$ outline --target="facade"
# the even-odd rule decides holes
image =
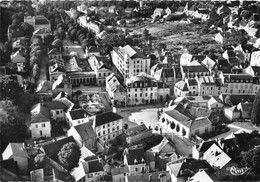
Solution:
[[[67,110],[67,106],[66,105],[59,101],[47,101],[49,102],[44,102],[43,101],[42,106],[49,110],[50,115],[50,119],[58,121],[65,121],[65,111]]]
[[[234,107],[226,108],[224,110],[224,114],[226,117],[227,118],[231,121],[234,121],[240,118],[240,112],[237,108],[237,106],[232,106]]]
[[[150,150],[153,154],[157,154],[162,157],[162,158],[171,155],[169,156],[176,155],[177,157],[178,153],[176,149],[176,146],[172,143],[166,138],[164,137],[162,141],[157,145],[151,148]]]
[[[96,115],[93,124],[93,128],[97,136],[97,138],[98,140],[107,141],[114,139],[117,135],[121,134],[123,131],[124,124],[123,117],[115,113],[111,112],[107,112],[102,114]]]
[[[177,97],[184,97],[190,95],[190,94],[189,90],[188,85],[185,81],[181,80],[182,81],[178,81],[174,86],[174,96]]]
[[[64,74],[60,74],[54,82],[53,81],[52,88],[53,96],[57,96],[60,92],[65,92],[68,96],[72,96],[72,86],[68,77]]]
[[[88,60],[89,64],[91,68],[96,74],[96,80],[98,85],[100,86],[104,86],[106,83],[106,77],[109,76],[112,71],[111,70],[107,68],[106,63],[107,58],[106,57],[96,56],[91,56]]]
[[[114,105],[125,105],[126,101],[126,90],[124,86],[122,85],[114,74],[115,73],[111,73],[107,78],[106,76],[106,90],[108,94],[109,95],[111,100]]]
[[[132,47],[128,45],[127,45],[123,47],[114,47],[113,51],[111,53],[112,61],[115,66],[118,70],[123,76],[126,79],[139,74],[142,72],[144,72],[148,74],[150,74],[150,66],[151,62],[150,58],[146,57],[138,48]]]
[[[124,159],[124,166],[125,164],[128,168],[129,174],[138,174],[142,173],[149,172],[149,165],[144,152],[143,148],[126,148],[123,153]]]
[[[61,52],[60,52],[55,48],[51,49],[48,53],[48,56],[49,60],[54,59],[62,60],[62,56]]]
[[[125,182],[125,177],[129,171],[128,172],[128,167],[126,166],[122,167],[114,168],[111,170],[111,174],[112,176],[113,182]]]
[[[211,95],[213,96],[217,96],[220,90],[219,88],[221,88],[216,86],[215,78],[214,80],[213,76],[203,76],[201,77],[197,77],[199,88],[199,95],[203,96],[207,96]]]
[[[84,123],[89,122],[93,117],[92,118],[92,114],[89,113],[85,110],[81,108],[80,108],[78,109],[77,109],[69,111],[66,113],[67,121],[70,127],[78,125]]]
[[[91,47],[86,47],[86,51],[84,52],[86,52],[86,56],[88,57],[95,56],[101,56],[100,53],[100,49],[96,47],[90,46]]]
[[[95,132],[94,132],[90,122],[86,122],[72,127],[68,130],[68,136],[73,136],[74,139],[80,147],[84,146],[90,150],[92,151],[96,151],[96,136]]]
[[[49,69],[50,81],[52,81],[52,82],[56,80],[61,74],[65,74],[65,72],[64,61],[60,59],[53,59],[49,60]]]
[[[139,75],[131,77],[126,81],[127,97],[127,105],[133,105],[148,104],[157,103],[158,85],[156,80],[152,77],[151,76],[144,73],[140,73]]]
[[[260,60],[260,51],[256,51],[252,52],[250,61],[250,65],[252,66],[256,66],[260,67],[259,58]]]
[[[126,131],[126,140],[127,144],[132,145],[139,142],[144,139],[148,137],[152,136],[152,129],[148,129],[144,124],[140,125],[139,125],[135,127],[131,128]]]
[[[13,63],[15,70],[18,70],[16,71],[20,72],[24,71],[24,69],[26,61],[25,57],[22,56],[19,50],[18,51],[12,54],[11,57],[11,62]]]
[[[47,108],[43,107],[41,103],[35,104],[37,105],[32,106],[31,113],[31,118],[30,127],[33,140],[34,139],[44,137],[46,138],[51,137],[51,129],[50,114],[49,110]]]
[[[24,143],[9,143],[8,145],[2,154],[2,159],[4,160],[13,159],[16,163],[18,167],[18,170],[19,174],[23,175],[27,174],[28,170],[28,165],[29,157],[25,147]]]
[[[197,77],[206,76],[210,76],[211,74],[209,70],[204,66],[199,64],[200,65],[197,65],[181,66],[182,74],[182,79],[184,80],[186,78],[195,78],[197,75]]]

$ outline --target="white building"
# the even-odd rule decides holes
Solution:
[[[139,75],[131,77],[126,81],[127,97],[127,105],[138,105],[143,104],[156,103],[157,101],[158,95],[158,84],[156,80],[152,77],[151,76],[144,73],[140,73]]]
[[[113,63],[121,74],[122,74],[124,78],[129,78],[133,76],[135,76],[142,72],[144,72],[148,74],[150,74],[150,58],[146,56],[137,48],[126,45],[127,46],[116,48],[118,47],[114,47],[113,51],[111,53],[112,61]]]
[[[70,126],[71,128],[71,126],[75,126],[83,123],[89,122],[92,118],[92,114],[89,113],[85,110],[81,108],[77,109],[69,111],[66,113],[67,121]]]
[[[122,116],[112,112],[107,112],[95,116],[95,118],[93,122],[93,128],[97,136],[97,139],[105,141],[108,141],[113,139],[117,136],[123,132],[123,128],[125,123]]]
[[[250,65],[252,66],[256,66],[260,67],[260,60],[259,62],[260,58],[260,51],[255,51],[253,52],[252,52],[251,56]]]

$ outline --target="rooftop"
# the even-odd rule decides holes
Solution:
[[[69,112],[70,115],[73,121],[74,120],[85,118],[92,116],[92,114],[91,114],[85,110],[81,108],[79,109],[73,110]]]
[[[84,140],[96,137],[96,135],[92,127],[92,126],[91,122],[87,122],[79,125],[74,126],[75,130],[76,130],[83,140]]]
[[[110,111],[110,112],[103,113],[98,115],[96,115],[96,120],[95,118],[96,122],[95,127],[99,126],[115,121],[122,119],[123,117],[115,113]]]

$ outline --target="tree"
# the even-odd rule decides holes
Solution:
[[[0,94],[3,99],[5,99],[16,100],[17,98],[17,93],[19,92],[23,92],[23,88],[20,86],[18,82],[8,78],[3,78],[0,83]]]
[[[260,167],[260,147],[258,146],[259,147],[255,147],[251,149],[246,152],[242,153],[242,157],[241,164],[242,166],[250,168],[250,171],[254,174],[259,175]]]
[[[162,123],[166,122],[165,121],[165,118],[162,118]]]
[[[177,133],[178,132],[180,131],[180,127],[179,124],[177,124],[176,129]]]
[[[64,145],[63,146],[58,154],[58,158],[60,162],[63,166],[65,169],[70,170],[77,166],[81,153],[80,149],[79,148],[75,142],[71,142]]]
[[[185,136],[186,135],[186,131],[183,127],[182,129],[182,135]]]
[[[144,41],[147,41],[149,38],[149,31],[146,29],[144,29],[142,35]]]
[[[175,124],[173,121],[170,126],[172,130],[174,130],[176,125]]]
[[[260,89],[257,94],[253,103],[253,105],[251,113],[251,122],[254,124],[259,125],[260,123]]]

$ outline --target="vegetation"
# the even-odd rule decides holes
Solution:
[[[70,171],[72,169],[77,166],[81,153],[80,149],[79,148],[75,142],[71,142],[64,145],[63,146],[58,154],[58,158],[60,162],[63,166],[66,169]]]
[[[258,146],[259,147],[255,147],[251,149],[246,152],[242,153],[242,157],[241,164],[242,166],[247,167],[250,169],[249,172],[251,177],[254,176],[259,176],[260,166],[260,147]]]
[[[252,123],[257,125],[257,127],[260,123],[260,89],[257,94],[253,103],[253,107],[251,113],[251,121]]]

